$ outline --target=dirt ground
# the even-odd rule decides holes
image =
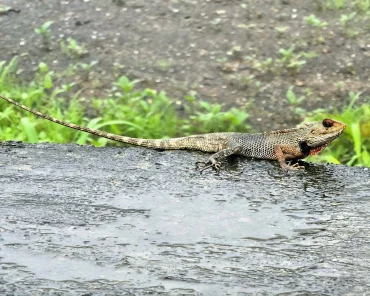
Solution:
[[[180,100],[191,91],[195,91],[198,98],[214,102],[222,102],[229,106],[243,106],[250,103],[251,122],[256,130],[285,127],[300,120],[286,101],[286,91],[293,86],[297,96],[305,96],[303,107],[308,110],[339,107],[343,105],[349,91],[367,92],[369,85],[370,27],[367,15],[359,11],[346,28],[340,22],[341,15],[351,13],[353,9],[341,10],[325,9],[320,12],[314,1],[283,0],[279,1],[199,0],[122,0],[47,1],[1,0],[0,4],[11,7],[0,12],[0,60],[9,60],[18,55],[18,72],[20,77],[26,81],[32,80],[40,62],[44,62],[59,76],[59,85],[73,81],[77,83],[74,90],[83,89],[82,99],[110,95],[113,81],[122,75],[139,80],[138,88],[152,88],[164,91],[176,100]],[[78,58],[69,56],[61,49],[60,42],[72,37],[89,52]],[[70,65],[98,61],[87,81],[79,71],[71,73]],[[47,21],[52,21],[50,44],[46,47],[35,30]],[[301,66],[293,67],[281,61],[280,49],[288,49],[294,46],[293,61],[306,61]],[[304,18],[313,14],[328,25],[322,30],[307,23]]]

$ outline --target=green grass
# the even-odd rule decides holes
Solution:
[[[370,105],[366,103],[359,105],[355,105],[361,94],[361,93],[350,92],[349,96],[348,103],[342,110],[337,110],[334,112],[329,113],[321,112],[308,118],[308,121],[312,121],[321,120],[325,118],[329,118],[341,121],[347,125],[345,132],[339,139],[335,141],[316,157],[313,157],[309,160],[317,162],[327,162],[339,164],[340,163],[352,166],[365,166],[370,167]]]
[[[356,8],[362,12],[367,12],[369,10],[370,6],[370,0],[357,0],[355,1],[356,5]]]
[[[63,39],[60,43],[61,49],[65,54],[71,58],[81,58],[89,54],[88,50],[87,50],[85,45],[83,44],[78,43],[75,39],[71,38],[67,38],[66,43],[65,43]]]
[[[95,116],[87,116],[85,110],[86,103],[82,106],[78,91],[75,95],[71,94],[74,84],[57,87],[53,84],[54,75],[44,63],[40,63],[38,72],[35,77],[34,81],[25,86],[13,77],[16,69],[16,58],[9,63],[0,62],[0,93],[30,107],[59,119],[95,129],[101,129],[111,133],[133,137],[146,138],[164,138],[182,136],[198,133],[221,131],[229,131],[250,132],[250,127],[246,122],[249,116],[246,109],[226,109],[220,104],[212,104],[196,99],[195,94],[191,94],[186,97],[183,103],[175,102],[164,93],[151,89],[136,91],[135,87],[136,81],[130,81],[127,77],[123,76],[113,83],[111,96],[104,98],[93,98],[88,108],[90,114]],[[91,144],[99,146],[116,143],[64,127],[40,118],[0,100],[0,140],[15,140],[33,143],[44,142]]]
[[[53,80],[55,76],[44,63],[40,63],[34,80],[26,85],[22,84],[14,77],[17,67],[15,58],[8,63],[0,62],[0,93],[14,99],[23,104],[59,119],[95,129],[101,129],[111,133],[140,138],[165,138],[212,132],[251,132],[251,128],[247,123],[249,115],[246,107],[242,109],[226,109],[220,104],[210,103],[197,99],[194,92],[185,97],[182,103],[171,99],[163,92],[159,92],[153,89],[135,90],[135,86],[138,81],[132,81],[122,75],[116,82],[112,83],[111,95],[106,98],[92,98],[89,104],[82,104],[79,96],[81,90],[72,95],[75,84],[56,86]],[[311,157],[308,161],[321,162],[342,163],[348,165],[355,165],[370,166],[370,104],[357,105],[360,94],[351,92],[349,96],[348,103],[343,109],[328,113],[322,110],[313,111],[306,121],[314,121],[330,118],[346,123],[347,127],[343,135],[317,156]],[[114,145],[114,142],[85,133],[73,130],[37,117],[0,99],[0,141],[13,140],[32,143],[43,142],[91,144],[98,146]],[[293,111],[299,109],[299,105],[306,97],[296,97],[292,88],[287,91],[287,100]]]
[[[320,1],[320,6],[326,7],[327,8],[339,10],[349,8],[354,8],[362,12],[366,12],[369,10],[370,6],[370,0],[351,0],[353,1],[347,0],[328,0],[322,1],[316,0],[314,1],[318,4]]]
[[[35,29],[35,32],[41,37],[44,48],[49,49],[50,51],[51,42],[51,38],[52,34],[50,28],[50,26],[54,23],[51,21],[47,21],[39,27]]]

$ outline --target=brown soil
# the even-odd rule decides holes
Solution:
[[[69,81],[77,82],[79,88],[84,88],[83,97],[87,98],[107,95],[111,89],[111,83],[122,75],[141,80],[137,88],[148,87],[165,91],[171,97],[180,100],[191,91],[196,91],[198,97],[209,101],[222,102],[229,106],[241,106],[251,102],[251,122],[257,130],[286,127],[299,120],[285,100],[286,92],[292,86],[298,96],[305,95],[304,108],[309,111],[320,107],[329,108],[342,106],[349,91],[367,91],[369,84],[370,29],[368,17],[360,12],[349,24],[350,34],[345,34],[339,20],[342,14],[349,14],[353,9],[344,10],[318,9],[313,1],[284,0],[280,1],[198,0],[122,0],[46,1],[2,0],[1,4],[13,7],[10,11],[0,12],[0,37],[1,45],[0,60],[8,60],[17,55],[20,77],[25,80],[32,80],[40,62],[45,62],[55,73],[66,73],[69,65],[99,61],[87,82],[79,71],[71,76],[59,75],[60,85]],[[300,71],[280,65],[277,61],[281,56],[278,49],[286,49],[295,46],[294,54],[316,52],[317,58],[299,58],[307,61]],[[61,49],[60,42],[70,37],[87,46],[88,54],[78,58],[69,57]],[[34,30],[48,21],[53,21],[51,41],[47,50],[40,37]],[[304,18],[314,13],[320,20],[328,22],[328,26],[322,31],[307,24]],[[263,67],[260,63],[271,57],[274,61],[271,66]],[[280,27],[286,27],[285,32],[279,33]]]

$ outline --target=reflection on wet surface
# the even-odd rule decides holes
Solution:
[[[304,172],[283,173],[273,162],[236,159],[218,175],[213,173],[201,175],[194,171],[193,163],[204,158],[204,154],[182,151],[160,152],[136,148],[117,148],[101,149],[68,145],[35,145],[10,147],[5,143],[0,154],[1,176],[0,213],[0,294],[23,295],[83,295],[139,295],[147,293],[168,295],[370,295],[370,206],[370,174],[368,169],[312,165]]]

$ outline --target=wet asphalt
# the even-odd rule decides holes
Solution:
[[[0,144],[0,295],[225,295],[370,295],[370,169],[337,165],[307,164],[305,171],[282,172],[275,162],[235,158],[225,163],[220,174],[209,172],[201,175],[194,170],[194,162],[206,159],[208,154],[185,151],[158,151],[142,148],[97,148],[89,146],[46,144],[35,145],[10,142]]]

